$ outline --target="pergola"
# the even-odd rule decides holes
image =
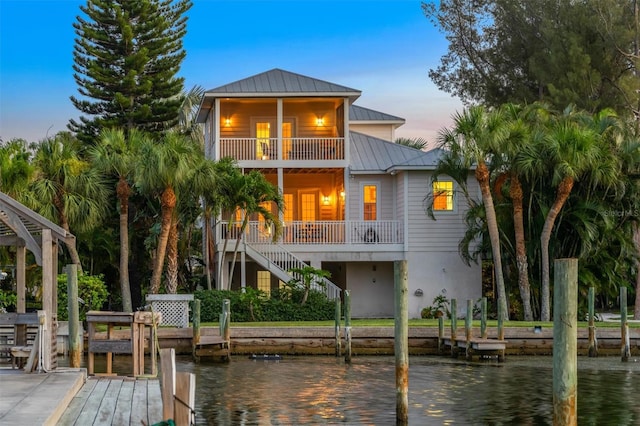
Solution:
[[[26,251],[29,250],[33,255],[37,264],[42,268],[42,309],[45,318],[44,329],[46,333],[41,350],[43,354],[43,366],[47,371],[57,367],[57,286],[58,264],[58,243],[75,244],[75,236],[7,195],[0,191],[0,246],[15,246],[16,254],[15,277],[17,288],[17,313],[26,313]]]

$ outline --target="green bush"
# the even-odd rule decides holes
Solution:
[[[247,292],[222,290],[203,290],[194,292],[194,298],[201,300],[201,322],[218,322],[224,298],[230,300],[231,322],[266,321],[312,321],[329,320],[334,319],[335,303],[327,299],[323,292],[309,291],[307,302],[303,305],[299,305],[304,295],[304,289],[288,289],[274,290],[269,298],[264,292],[247,288]]]
[[[79,310],[80,320],[84,321],[86,318],[86,313],[91,310],[100,310],[108,297],[107,289],[102,275],[93,276],[78,274],[78,297],[82,300],[79,304]],[[67,274],[60,274],[57,279],[58,283],[58,319],[64,321],[68,320],[68,303]]]
[[[5,312],[9,309],[10,310],[15,309],[17,302],[17,298],[16,294],[11,291],[5,291],[0,288],[0,313]]]

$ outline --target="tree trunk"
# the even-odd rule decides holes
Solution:
[[[635,299],[634,316],[634,320],[640,320],[640,261],[636,261],[636,284],[635,288],[636,292]],[[639,256],[640,256],[640,228],[636,224],[634,227],[634,240],[635,246]]]
[[[531,306],[530,285],[528,277],[528,261],[526,249],[523,215],[523,194],[521,185],[518,177],[514,174],[511,179],[510,191],[510,195],[513,205],[513,212],[515,236],[516,256],[516,263],[518,271],[518,281],[523,308],[524,318],[525,321],[533,321],[533,316]]]
[[[231,288],[231,281],[233,277],[234,270],[240,243],[245,231],[248,224],[248,220],[249,216],[245,214],[245,216],[237,237],[234,249],[233,257],[228,279],[229,289]]]
[[[176,197],[172,187],[168,187],[163,192],[161,198],[161,230],[158,239],[156,254],[154,261],[153,269],[150,286],[150,293],[155,294],[159,292],[166,251],[173,213],[176,203]]]
[[[119,265],[122,305],[123,312],[132,312],[133,310],[128,268],[129,254],[128,214],[128,201],[130,193],[130,188],[124,177],[120,176],[116,191],[120,202],[119,228],[120,232],[120,261]]]
[[[177,219],[174,217],[172,221],[168,239],[167,252],[167,258],[166,287],[167,293],[172,294],[177,293],[179,267],[178,266],[178,241],[179,239]]]
[[[218,265],[218,286],[217,284],[218,289],[223,290],[223,282],[224,260],[228,244],[229,237],[231,236],[230,230],[233,225],[233,219],[235,215],[235,211],[232,211],[231,214],[229,221],[228,219],[222,250],[220,256],[220,261]],[[230,290],[230,283],[228,283],[229,288]]]
[[[550,308],[550,273],[549,244],[552,231],[555,224],[555,221],[571,192],[574,182],[573,178],[569,177],[565,177],[558,186],[556,194],[556,198],[545,220],[541,234],[542,277],[541,292],[541,321],[550,321],[551,317]]]
[[[492,249],[492,253],[496,278],[497,291],[498,295],[498,303],[505,314],[505,319],[508,320],[507,302],[501,261],[501,254],[499,232],[496,215],[490,188],[490,180],[489,171],[484,161],[480,160],[475,172],[475,176],[479,183],[486,214],[487,225]]]

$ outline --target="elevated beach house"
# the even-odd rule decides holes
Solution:
[[[458,255],[458,244],[465,230],[463,219],[467,204],[455,195],[455,183],[444,175],[434,186],[430,176],[438,160],[439,150],[425,152],[393,143],[396,129],[406,121],[402,118],[354,105],[361,92],[355,89],[279,69],[274,69],[206,91],[198,111],[198,121],[204,124],[206,156],[215,160],[232,156],[243,171],[258,170],[281,191],[286,204],[280,217],[284,232],[276,243],[271,242],[271,231],[255,216],[243,234],[231,284],[225,272],[216,287],[233,289],[249,286],[269,292],[290,279],[289,269],[307,264],[331,272],[324,289],[330,297],[339,297],[342,290],[350,290],[353,317],[394,317],[394,261],[406,259],[408,268],[410,318],[415,317],[439,295],[460,300],[481,297],[481,271],[478,265],[466,266]],[[219,255],[218,264],[228,273],[236,240],[229,242],[225,253],[221,253],[225,236],[227,232],[227,218],[222,218],[214,228]],[[433,196],[434,192],[436,221],[425,213],[425,198]],[[478,188],[471,177],[471,190]]]

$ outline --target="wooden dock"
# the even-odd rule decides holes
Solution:
[[[57,424],[63,426],[75,425],[79,426],[92,425],[152,425],[162,421],[163,411],[162,399],[159,380],[155,379],[136,379],[129,377],[90,377],[71,401]]]
[[[461,349],[464,349],[467,360],[472,360],[474,354],[481,356],[485,355],[497,355],[499,361],[504,361],[504,357],[507,341],[494,339],[480,338],[472,338],[468,340],[465,338],[457,338],[445,337],[440,340],[443,347],[450,347],[452,356],[457,356]]]

